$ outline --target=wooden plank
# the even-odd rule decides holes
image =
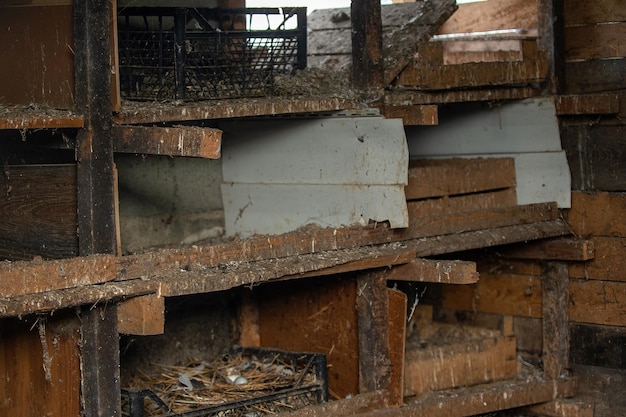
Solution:
[[[626,56],[626,21],[596,25],[575,26],[565,28],[565,59],[569,61],[610,58],[620,58]]]
[[[606,326],[572,323],[570,326],[570,362],[574,364],[603,367],[607,368],[622,369],[626,368],[626,359],[623,348],[626,344],[626,333],[623,327]]]
[[[569,365],[569,296],[568,292],[569,280],[567,268],[567,264],[562,262],[548,262],[543,265],[541,278],[542,292],[543,330],[543,353],[542,357],[544,376],[549,379],[558,379],[566,375]]]
[[[557,115],[571,115],[594,114],[617,114],[620,110],[619,94],[603,94],[571,95],[560,95],[555,98],[555,102]]]
[[[626,88],[626,80],[623,76],[623,69],[626,64],[626,58],[614,58],[610,59],[597,59],[581,61],[565,62],[565,82],[563,92],[567,94],[583,94],[612,91],[618,90]]]
[[[622,282],[615,282],[591,280],[572,280],[569,286],[570,304],[570,320],[574,322],[605,325],[620,326],[626,326],[626,311],[623,306],[626,305],[626,284]]]
[[[516,316],[542,318],[542,292],[541,279],[533,276],[506,274],[496,274],[482,273],[478,284],[462,286],[443,286],[441,304],[443,308],[503,314]]]
[[[575,399],[559,399],[549,402],[529,407],[528,411],[535,414],[548,417],[594,417],[594,407],[592,402],[573,398]]]
[[[439,33],[444,34],[470,32],[482,32],[492,30],[511,29],[524,28],[528,29],[537,27],[537,9],[535,3],[522,0],[488,0],[490,1],[464,4],[460,5],[457,11],[441,28]]]
[[[356,0],[351,5],[351,14],[352,66],[352,85],[357,89],[364,91],[368,89],[378,90],[383,88],[384,76],[382,41],[382,30],[381,7],[380,2],[376,2],[367,0]]]
[[[495,87],[489,88],[443,91],[412,91],[408,92],[395,90],[385,92],[385,105],[407,105],[408,102],[412,105],[423,104],[436,104],[466,102],[479,102],[495,100],[514,100],[535,97],[541,93],[538,89],[530,87]]]
[[[4,167],[4,192],[0,197],[0,214],[4,220],[0,225],[0,258],[11,259],[31,259],[36,256],[48,258],[60,258],[78,255],[78,239],[76,233],[77,224],[76,207],[76,166],[72,164],[66,165],[29,165]]]
[[[111,281],[115,278],[117,272],[116,267],[116,261],[113,256],[101,255],[57,260],[44,261],[40,259],[32,262],[0,262],[0,294],[4,297],[8,298],[66,288],[71,288]]]
[[[386,118],[401,118],[405,126],[430,125],[438,125],[438,106],[434,105],[405,105],[399,106],[387,106],[383,108],[383,113]]]
[[[501,190],[448,197],[448,196],[437,198],[410,201],[407,203],[409,218],[416,217],[427,217],[462,212],[467,212],[516,206],[517,204],[516,188],[507,188]]]
[[[389,339],[390,361],[391,365],[390,376],[389,396],[388,405],[394,407],[399,407],[403,405],[405,351],[407,316],[407,296],[403,292],[396,290],[388,289],[389,311]]]
[[[157,295],[146,295],[129,299],[118,304],[118,313],[117,322],[118,332],[122,334],[137,335],[155,335],[164,333],[165,315],[165,305],[164,298]]]
[[[548,63],[544,55],[540,54],[538,60],[527,60],[515,62],[491,62],[471,63],[434,66],[415,61],[409,65],[400,73],[396,82],[398,85],[428,90],[439,90],[485,86],[512,85],[545,81],[548,73]]]
[[[594,237],[589,240],[594,246],[596,254],[593,260],[582,264],[571,264],[569,273],[572,278],[614,281],[626,282],[626,260],[624,256],[624,249],[626,246],[626,238],[616,237]]]
[[[260,345],[294,351],[317,352],[327,354],[329,396],[339,400],[349,395],[355,396],[358,392],[359,365],[356,300],[357,288],[354,279],[338,277],[332,280],[304,280],[287,284],[279,283],[264,285],[253,290],[259,304]]]
[[[592,235],[599,236],[626,237],[626,222],[621,221],[626,218],[626,194],[621,193],[591,192],[574,192],[572,194],[572,206],[567,215],[567,219],[572,228],[573,233],[582,236],[588,236]]]
[[[13,7],[3,8],[0,14],[0,38],[2,42],[0,49],[0,62],[4,63],[0,68],[2,103],[13,105],[48,107],[56,109],[73,109],[75,104],[74,63],[73,9],[70,4],[35,7]],[[28,24],[15,24],[15,22],[28,22]]]
[[[504,410],[550,401],[557,398],[574,396],[577,391],[577,385],[575,380],[542,381],[528,381],[515,379],[463,388],[463,390],[446,390],[422,394],[413,398],[403,407],[395,409],[380,409],[367,413],[361,414],[365,417],[405,417],[418,416],[441,417],[464,417]]]
[[[358,108],[357,102],[351,99],[339,98],[304,99],[296,98],[256,98],[250,99],[219,101],[208,101],[174,106],[153,102],[148,103],[124,102],[121,113],[113,117],[116,124],[143,124],[156,123],[164,121],[180,121],[235,118],[253,116],[323,112]]]
[[[287,413],[291,417],[305,417],[328,416],[340,417],[347,416],[352,416],[379,408],[384,403],[387,392],[378,392],[361,394],[355,396],[351,396],[337,400],[313,406],[309,406]]]
[[[430,333],[437,335],[454,333],[455,325],[445,325],[431,322],[432,330],[421,326],[419,330],[421,339],[427,346],[415,345],[409,342],[405,359],[405,386],[404,395],[408,397],[428,392],[457,387],[474,385],[498,380],[514,378],[517,373],[517,360],[514,336],[503,336],[497,332],[485,335],[488,331],[483,329],[464,326],[463,337],[452,338],[439,336],[444,340],[429,340]]]
[[[245,288],[240,292],[241,296],[238,308],[239,338],[238,344],[241,346],[252,347],[261,347],[260,323],[259,302],[258,303],[257,292],[253,293],[251,289]]]
[[[559,239],[543,240],[513,245],[499,250],[500,255],[511,258],[542,260],[579,261],[586,261],[594,259],[595,253],[593,241],[573,238],[561,238]]]
[[[515,186],[515,168],[513,158],[479,158],[475,159],[423,159],[410,161],[408,185],[404,188],[407,200],[464,194],[507,188]]]
[[[0,129],[39,129],[72,128],[82,128],[84,125],[84,119],[82,115],[77,115],[70,111],[55,110],[49,109],[26,109],[15,107],[6,107],[0,106]]]
[[[118,126],[113,128],[114,139],[113,148],[115,152],[194,157],[213,159],[219,159],[221,155],[221,148],[222,130],[192,126],[156,127],[130,126]]]
[[[600,23],[626,21],[626,10],[624,10],[622,0],[605,0],[598,2],[588,2],[579,0],[565,2],[564,13],[564,18],[566,26],[582,25]]]
[[[357,292],[356,301],[358,334],[359,378],[359,393],[382,391],[389,391],[391,384],[391,367],[389,337],[389,296],[385,276],[378,272],[371,272],[358,276],[356,292]]]
[[[426,282],[450,284],[472,284],[478,282],[478,274],[476,271],[476,266],[475,262],[458,261],[415,259],[409,263],[394,267],[385,272],[385,277],[389,280],[393,280],[419,282]]]

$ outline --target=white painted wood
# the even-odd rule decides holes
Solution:
[[[408,163],[408,152],[402,123],[400,119],[387,120],[381,117],[336,117],[332,118],[313,118],[224,122],[219,127],[224,130],[222,149],[224,182],[253,183],[328,184],[404,184],[407,180],[406,168],[402,167]]]
[[[269,184],[223,184],[222,191],[225,203],[225,224],[227,235],[239,235],[243,237],[258,234],[280,234],[312,223],[325,227],[337,227],[359,223],[365,224],[371,220],[380,222],[389,220],[392,227],[408,227],[408,218],[403,185],[374,185],[364,186],[327,184],[323,185]]]
[[[408,216],[404,191],[408,174],[408,148],[401,120],[389,120],[377,117],[335,117],[225,122],[219,126],[223,131],[222,165],[224,182],[221,189],[224,203],[226,235],[280,234],[311,223],[325,227],[336,227],[370,221],[389,221],[392,227],[408,227]]]

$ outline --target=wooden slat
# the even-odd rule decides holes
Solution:
[[[391,370],[389,336],[389,297],[386,280],[383,274],[379,272],[370,272],[357,277],[357,295],[356,300],[359,353],[359,393],[382,391],[389,391],[391,384]]]
[[[607,0],[591,2],[580,0],[572,0],[564,2],[564,18],[566,26],[582,25],[598,23],[626,21],[626,10],[624,9],[622,0]]]
[[[413,91],[409,92],[399,91],[389,91],[385,93],[385,105],[407,105],[408,102],[413,105],[422,104],[436,104],[481,101],[522,99],[539,96],[540,90],[529,87],[496,87],[492,88],[471,89],[461,90],[424,92],[426,91]]]
[[[405,188],[405,192],[407,200],[474,193],[484,191],[515,187],[515,177],[514,160],[510,158],[477,158],[479,159],[411,160],[409,170],[409,182]]]
[[[588,400],[573,398],[575,399],[559,399],[534,406],[528,407],[528,411],[533,414],[548,417],[594,417],[594,404]]]
[[[582,236],[588,236],[592,235],[599,236],[626,237],[626,222],[622,221],[626,218],[626,194],[622,193],[612,193],[602,192],[598,193],[580,192],[572,192],[572,206],[567,215],[568,223],[571,225],[573,233]]]
[[[439,121],[438,116],[438,106],[434,105],[399,105],[395,106],[386,106],[383,111],[384,116],[389,119],[394,118],[400,118],[403,120],[403,124],[407,126],[428,125],[438,125]]]
[[[622,57],[626,56],[626,21],[597,25],[590,25],[569,27],[565,28],[565,59],[570,61]]]
[[[604,94],[576,95],[565,95],[557,96],[555,100],[556,110],[557,115],[571,115],[594,114],[617,114],[620,110],[619,95],[606,93]]]
[[[558,379],[565,375],[569,366],[569,296],[568,292],[569,280],[566,263],[560,262],[548,262],[543,265],[541,278],[542,282],[543,334],[543,351],[542,358],[544,377],[551,379]]]
[[[626,238],[616,237],[593,237],[590,240],[594,247],[596,255],[593,260],[582,264],[570,264],[570,276],[576,278],[598,280],[617,281],[626,282],[626,258],[624,255],[624,249],[626,246]]]
[[[74,114],[69,112],[49,110],[43,111],[23,110],[15,108],[4,108],[0,107],[0,129],[44,129],[67,128],[81,128],[85,125],[83,116]]]
[[[210,101],[174,106],[157,103],[138,103],[124,102],[121,113],[114,117],[114,122],[121,124],[141,124],[156,123],[164,121],[180,121],[214,119],[235,118],[240,117],[270,115],[323,112],[358,108],[357,102],[351,99],[335,98],[310,99],[286,98],[260,98],[258,99],[250,99],[219,101]]]
[[[562,238],[560,239],[546,240],[517,244],[498,251],[505,257],[523,259],[546,260],[579,261],[587,261],[593,259],[595,255],[594,245],[592,241],[572,238]]]
[[[38,260],[31,262],[0,262],[0,293],[2,297],[13,297],[44,292],[58,289],[79,287],[113,280],[116,275],[116,262],[114,256],[100,255],[85,257],[80,257],[61,260],[52,260],[48,261]]]
[[[541,53],[538,60],[527,60],[516,62],[494,62],[472,63],[433,66],[416,62],[406,67],[398,76],[397,85],[408,86],[428,90],[439,90],[485,86],[512,85],[545,81],[548,69],[547,61]]]
[[[389,311],[389,334],[390,360],[391,366],[390,375],[389,398],[389,405],[393,407],[399,407],[403,405],[405,349],[406,337],[407,311],[407,298],[406,294],[398,290],[388,289]]]
[[[581,61],[565,62],[565,74],[564,93],[569,94],[584,94],[619,90],[626,88],[626,79],[623,75],[623,69],[626,64],[626,58],[614,58],[610,59],[597,59]]]
[[[537,27],[537,9],[535,3],[522,0],[491,0],[484,2],[477,2],[460,5],[458,10],[442,27],[439,33],[443,34],[469,32],[479,32],[492,30],[526,28],[527,29]]]
[[[462,390],[447,390],[428,393],[414,397],[403,407],[396,409],[381,409],[362,414],[363,417],[407,417],[418,416],[441,417],[465,417],[546,402],[557,398],[574,396],[577,390],[576,380],[542,381],[509,380],[488,384],[477,385],[472,387],[466,387]]]
[[[623,308],[626,303],[626,283],[622,282],[615,282],[591,280],[574,280],[569,284],[570,304],[570,320],[574,322],[605,325],[620,326],[626,326],[626,309]]]
[[[4,220],[0,224],[0,258],[15,260],[22,259],[32,259],[36,256],[48,258],[60,258],[78,255],[76,183],[76,165],[67,165],[29,165],[4,167],[4,192],[0,196],[0,215]]]
[[[160,127],[118,126],[113,128],[114,137],[113,148],[115,152],[195,157],[214,159],[219,159],[221,155],[221,147],[222,131],[217,129],[188,126]]]
[[[139,335],[156,335],[164,333],[165,315],[165,307],[164,298],[157,295],[146,295],[129,299],[118,304],[118,313],[117,322],[118,332],[122,334]]]
[[[438,260],[416,259],[409,263],[397,266],[385,272],[385,277],[390,280],[421,282],[443,283],[448,284],[472,284],[477,282],[479,277],[476,271],[476,266],[475,262],[457,261]]]
[[[517,205],[517,198],[515,188],[506,188],[506,189],[488,192],[484,192],[450,197],[446,196],[438,198],[410,201],[407,204],[409,217],[428,217],[463,212],[469,212],[487,209],[492,209],[510,207]]]
[[[570,325],[570,360],[572,364],[595,366],[618,369],[622,369],[626,368],[626,357],[623,353],[623,347],[626,346],[626,332],[623,327],[595,325],[575,323]]]

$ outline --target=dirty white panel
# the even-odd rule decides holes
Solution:
[[[517,187],[516,186],[518,204],[529,204],[541,202],[550,202],[555,201],[562,208],[571,208],[571,176],[565,151],[557,152],[527,153],[512,155],[515,159],[515,164]]]
[[[407,137],[411,155],[436,156],[455,154],[483,154],[561,151],[561,144],[554,102],[552,98],[535,98],[502,104],[488,109],[484,104],[464,104],[450,107],[451,111],[440,113],[440,125],[433,127],[407,127]]]
[[[225,184],[222,188],[225,206],[229,208],[225,213],[225,222],[227,233],[245,236],[256,234],[277,234],[286,232],[308,224],[315,224],[325,227],[337,227],[361,222],[390,220],[392,227],[408,227],[408,218],[403,185],[392,186],[388,185],[377,186],[335,185],[257,184]]]
[[[365,221],[389,221],[392,227],[408,227],[408,217],[404,193],[408,172],[408,149],[402,121],[373,117],[337,117],[236,121],[225,122],[219,126],[223,131],[222,163],[223,173],[222,197],[224,202],[226,231],[227,235],[280,234],[308,224],[316,224],[326,227],[338,227]]]
[[[326,118],[268,120],[226,122],[219,125],[224,132],[222,148],[223,176],[225,182],[252,183],[332,184],[403,184],[407,181],[406,167],[408,154],[403,126],[400,119],[387,120],[381,117],[336,117]]]

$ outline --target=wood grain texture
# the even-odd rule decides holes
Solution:
[[[623,254],[626,248],[626,238],[618,237],[602,237],[592,237],[590,240],[594,246],[596,254],[593,260],[580,264],[570,264],[570,276],[574,278],[598,280],[615,281],[626,282],[626,259]]]
[[[618,22],[600,25],[592,25],[565,27],[565,57],[568,61],[610,58],[620,58],[626,56],[626,20],[623,22]]]
[[[385,101],[386,105],[405,105],[406,103],[417,104],[436,104],[466,102],[476,102],[496,100],[509,100],[529,98],[538,96],[540,93],[538,89],[530,87],[499,87],[475,89],[463,90],[439,91],[413,91],[409,92],[401,91],[387,91],[385,94]]]
[[[590,2],[582,0],[569,0],[564,3],[564,15],[565,25],[569,26],[590,24],[610,22],[621,22],[626,21],[626,10],[624,9],[622,0],[606,0]]]
[[[574,95],[563,95],[555,97],[556,115],[572,115],[595,114],[617,114],[620,110],[620,95],[606,93],[604,94]]]
[[[621,369],[626,369],[626,350],[623,349],[626,344],[626,332],[623,327],[594,325],[574,323],[570,327],[571,348],[570,349],[570,362],[576,364]]]
[[[0,196],[0,214],[4,220],[0,223],[0,258],[13,259],[32,259],[35,255],[47,258],[59,258],[76,256],[78,252],[76,182],[76,165],[39,165],[37,166],[8,166],[4,168],[3,192]]]
[[[568,291],[569,279],[566,262],[546,262],[542,267],[541,283],[542,287],[542,306],[543,315],[542,319],[543,331],[543,352],[542,357],[544,376],[549,379],[558,379],[567,374],[569,367],[569,347],[570,343],[569,330],[569,295]]]
[[[146,295],[137,297],[131,298],[118,304],[118,313],[117,322],[118,332],[122,334],[141,335],[143,336],[150,335],[164,334],[165,316],[165,299],[156,295]]]
[[[543,240],[512,245],[501,250],[499,252],[503,257],[522,259],[547,260],[578,261],[587,261],[593,259],[595,255],[595,248],[593,242],[588,240],[569,238],[562,238],[558,239]]]
[[[622,221],[626,218],[626,194],[622,193],[614,193],[600,192],[596,193],[582,192],[572,192],[572,206],[567,215],[567,220],[572,229],[575,234],[582,236],[626,237],[626,222]]]
[[[537,8],[536,3],[532,1],[516,0],[490,0],[488,1],[464,4],[460,5],[457,11],[441,28],[439,32],[441,34],[488,31],[493,30],[524,28],[528,29],[537,27]]]
[[[492,209],[510,207],[517,205],[517,198],[515,188],[505,188],[507,189],[456,196],[444,197],[410,201],[407,203],[409,218],[429,217],[454,213],[477,211],[487,209]]]
[[[626,88],[626,79],[623,75],[623,69],[626,64],[626,58],[614,58],[612,59],[599,59],[571,62],[566,62],[564,70],[565,74],[564,87],[563,93],[570,94],[582,94],[620,90]]]
[[[394,267],[385,272],[385,277],[390,280],[420,282],[425,282],[451,284],[473,284],[479,280],[475,262],[439,260],[415,259],[412,262]]]
[[[389,405],[393,407],[399,407],[403,405],[404,377],[405,369],[404,365],[405,361],[406,328],[407,318],[407,296],[403,292],[396,290],[388,289],[389,311],[389,343],[391,370],[390,369]]]

